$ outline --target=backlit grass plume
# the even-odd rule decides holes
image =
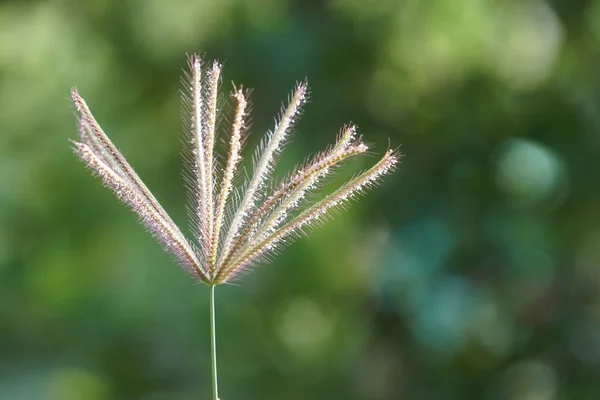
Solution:
[[[241,153],[247,134],[249,106],[248,92],[234,87],[231,96],[235,102],[230,134],[226,139],[228,151],[222,162],[215,155],[216,132],[222,64],[217,62],[206,63],[197,54],[189,57],[189,72],[185,73],[183,95],[184,123],[187,149],[183,150],[189,169],[186,174],[191,203],[190,207],[194,240],[188,240],[183,234],[101,128],[83,99],[75,89],[71,92],[78,116],[79,140],[73,142],[75,152],[117,197],[134,211],[145,226],[180,265],[193,276],[211,287],[211,322],[213,382],[213,399],[217,399],[215,338],[214,331],[214,286],[233,280],[242,271],[264,262],[290,238],[315,225],[335,209],[343,206],[365,190],[377,184],[382,176],[393,171],[398,161],[398,154],[390,149],[371,168],[357,175],[332,193],[317,201],[310,201],[311,195],[320,188],[326,176],[350,158],[364,154],[369,149],[357,136],[354,124],[343,127],[335,142],[328,148],[294,169],[286,178],[276,184],[272,176],[273,167],[284,147],[308,97],[307,81],[299,83],[281,112],[274,126],[264,137],[255,153],[253,171],[242,185],[235,187],[236,175],[243,174]]]

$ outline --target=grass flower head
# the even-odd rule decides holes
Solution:
[[[137,214],[140,221],[182,268],[211,287],[211,326],[214,400],[218,399],[216,379],[216,354],[214,320],[214,287],[232,280],[244,270],[267,261],[277,248],[318,223],[335,209],[342,207],[367,189],[379,183],[382,177],[395,169],[400,154],[389,149],[375,165],[351,179],[334,192],[315,202],[310,200],[312,194],[320,189],[326,177],[348,160],[365,154],[369,148],[358,136],[354,125],[345,125],[332,145],[293,170],[287,178],[278,183],[271,177],[275,163],[282,151],[309,95],[306,81],[298,83],[271,130],[267,132],[255,153],[253,171],[244,183],[235,188],[236,176],[243,173],[241,152],[247,136],[249,113],[249,92],[234,87],[231,97],[236,104],[227,142],[228,150],[223,162],[214,154],[222,65],[218,62],[207,63],[197,54],[188,58],[189,69],[184,76],[182,92],[186,146],[184,154],[188,167],[185,173],[190,198],[191,224],[194,236],[193,240],[187,239],[102,129],[76,88],[72,92],[72,99],[76,106],[79,137],[73,144],[74,151],[88,167],[117,197]]]
[[[218,112],[217,108],[222,66],[217,61],[207,65],[198,54],[189,57],[189,71],[185,75],[183,92],[184,124],[189,148],[184,150],[189,166],[186,176],[190,192],[194,241],[188,240],[169,216],[105,133],[76,89],[71,92],[78,114],[79,140],[73,142],[75,152],[117,197],[137,214],[141,222],[157,239],[179,264],[192,275],[210,285],[216,285],[231,281],[242,271],[262,262],[290,237],[313,225],[336,208],[341,206],[380,181],[382,176],[393,171],[398,161],[398,153],[388,150],[380,161],[368,170],[360,174],[320,201],[310,204],[308,195],[318,189],[326,176],[350,158],[364,154],[369,149],[357,136],[354,124],[343,127],[335,143],[300,166],[278,185],[273,185],[272,171],[277,157],[282,151],[308,97],[308,88],[306,80],[298,84],[280,115],[273,129],[266,134],[256,152],[255,163],[251,179],[234,189],[235,176],[240,173],[241,153],[247,133],[249,101],[247,91],[234,88],[231,96],[235,102],[235,110],[228,140],[228,152],[223,163],[219,163],[215,155],[215,133]]]

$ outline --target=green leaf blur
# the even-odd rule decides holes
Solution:
[[[225,61],[223,94],[231,89],[230,80],[254,89],[252,131],[245,153],[248,157],[295,82],[308,77],[312,97],[281,162],[283,171],[333,140],[340,126],[352,120],[382,155],[388,140],[405,154],[397,172],[359,202],[235,286],[221,286],[217,292],[220,393],[224,400],[280,399],[415,400],[592,400],[600,391],[600,183],[595,173],[600,170],[600,1],[521,0],[296,0],[89,0],[7,0],[0,3],[0,400],[208,399],[210,395],[210,360],[207,287],[192,283],[138,224],[135,217],[83,169],[68,147],[77,132],[68,90],[76,84],[102,126],[180,227],[186,224],[185,194],[182,177],[179,78],[188,52],[204,51],[208,58]]]

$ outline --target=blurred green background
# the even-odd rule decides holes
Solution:
[[[76,84],[102,125],[173,217],[187,231],[180,157],[179,80],[186,53],[201,51],[225,62],[223,92],[231,90],[230,80],[255,89],[252,135],[245,154],[250,154],[297,80],[308,77],[313,96],[280,165],[285,169],[332,141],[341,125],[352,120],[380,155],[391,142],[406,154],[397,173],[333,221],[286,249],[273,263],[245,276],[236,286],[220,286],[217,291],[220,388],[222,399],[368,399],[592,400],[600,397],[600,63],[600,0],[295,0],[250,0],[6,1],[0,2],[0,400],[210,399],[208,290],[183,274],[123,206],[72,155],[67,138],[76,138],[75,118],[68,98],[70,88]],[[375,160],[352,166],[354,171]]]

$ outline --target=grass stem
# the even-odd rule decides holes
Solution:
[[[211,360],[212,380],[213,396],[213,400],[219,400],[218,394],[217,371],[216,339],[215,318],[215,302],[214,297],[215,285],[210,285],[210,317],[211,339]]]

